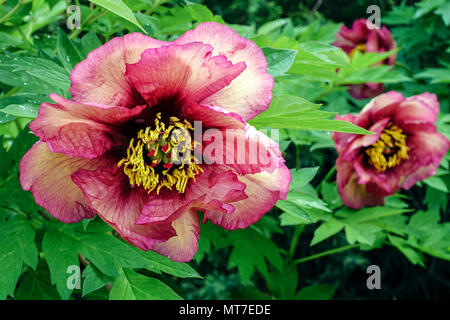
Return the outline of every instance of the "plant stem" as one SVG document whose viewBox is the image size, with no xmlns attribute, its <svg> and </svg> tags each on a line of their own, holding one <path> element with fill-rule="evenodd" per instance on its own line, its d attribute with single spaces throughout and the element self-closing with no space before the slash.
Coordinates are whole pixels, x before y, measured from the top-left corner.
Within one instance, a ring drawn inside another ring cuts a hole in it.
<svg viewBox="0 0 450 320">
<path fill-rule="evenodd" d="M 321 186 L 323 182 L 327 182 L 336 171 L 336 165 L 334 165 L 329 171 L 319 184 L 317 185 L 315 189 L 318 190 Z"/>
<path fill-rule="evenodd" d="M 292 259 L 294 255 L 299 239 L 305 227 L 304 225 L 297 225 L 295 228 L 292 240 L 291 241 L 290 247 L 289 250 L 289 259 Z"/>
<path fill-rule="evenodd" d="M 8 18 L 14 14 L 21 6 L 22 4 L 22 0 L 18 0 L 18 2 L 14 8 L 8 13 L 3 16 L 0 20 L 0 24 L 1 24 L 8 20 Z"/>
<path fill-rule="evenodd" d="M 293 265 L 298 264 L 313 260 L 329 255 L 342 252 L 348 250 L 358 247 L 360 247 L 358 243 L 350 245 L 349 245 L 329 250 L 316 254 L 306 257 L 298 259 L 292 262 Z"/>
<path fill-rule="evenodd" d="M 152 7 L 145 11 L 145 15 L 151 15 L 154 11 L 157 8 L 161 5 L 165 3 L 167 1 L 165 0 L 157 0 Z"/>
<path fill-rule="evenodd" d="M 296 168 L 297 170 L 300 169 L 301 166 L 300 161 L 300 147 L 301 149 L 300 145 L 295 145 L 296 149 Z"/>
</svg>

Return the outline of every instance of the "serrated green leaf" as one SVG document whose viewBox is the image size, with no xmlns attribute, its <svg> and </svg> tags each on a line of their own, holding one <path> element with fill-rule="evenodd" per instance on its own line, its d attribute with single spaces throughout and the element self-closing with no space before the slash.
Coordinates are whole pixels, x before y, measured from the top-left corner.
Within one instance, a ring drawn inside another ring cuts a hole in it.
<svg viewBox="0 0 450 320">
<path fill-rule="evenodd" d="M 323 223 L 315 230 L 314 235 L 314 236 L 311 242 L 311 246 L 315 245 L 320 242 L 336 234 L 342 230 L 343 230 L 345 225 L 340 221 L 334 218 L 332 218 L 327 221 Z"/>
<path fill-rule="evenodd" d="M 272 75 L 273 77 L 280 76 L 286 73 L 291 67 L 294 61 L 297 52 L 296 50 L 282 49 L 277 49 L 269 47 L 262 48 L 262 49 L 268 63 L 268 73 Z"/>
<path fill-rule="evenodd" d="M 160 280 L 144 276 L 129 269 L 120 269 L 120 276 L 114 281 L 113 286 L 110 292 L 110 300 L 180 300 L 182 298 Z"/>
<path fill-rule="evenodd" d="M 103 287 L 109 282 L 110 282 L 114 279 L 102 273 L 95 267 L 90 263 L 83 271 L 82 275 L 83 279 L 82 294 L 83 297 L 90 293 Z"/>
<path fill-rule="evenodd" d="M 32 268 L 35 269 L 38 263 L 38 252 L 34 241 L 35 235 L 34 229 L 29 225 L 27 220 L 19 216 L 15 216 L 2 225 L 0 225 L 0 300 L 4 300 L 8 295 L 13 297 L 17 281 L 22 271 L 23 264 L 26 264 Z"/>
<path fill-rule="evenodd" d="M 279 270 L 281 270 L 283 262 L 276 246 L 270 239 L 268 239 L 253 229 L 249 228 L 247 229 L 234 231 L 232 235 L 231 235 L 234 240 L 233 246 L 234 246 L 228 261 L 228 268 L 230 269 L 236 267 L 244 283 L 248 283 L 256 268 L 262 274 L 267 278 L 268 274 L 266 260 L 268 261 Z"/>
</svg>

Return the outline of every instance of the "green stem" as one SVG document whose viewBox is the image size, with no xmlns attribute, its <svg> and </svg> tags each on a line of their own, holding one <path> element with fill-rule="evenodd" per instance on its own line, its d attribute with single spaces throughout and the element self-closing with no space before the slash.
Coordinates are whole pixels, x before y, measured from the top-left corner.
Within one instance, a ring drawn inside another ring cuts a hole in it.
<svg viewBox="0 0 450 320">
<path fill-rule="evenodd" d="M 360 247 L 358 243 L 350 245 L 349 245 L 329 250 L 316 254 L 306 257 L 295 260 L 292 264 L 298 264 L 313 260 L 329 255 L 342 252 L 348 250 L 358 247 Z"/>
<path fill-rule="evenodd" d="M 9 17 L 11 16 L 20 8 L 22 4 L 22 0 L 18 0 L 18 2 L 14 8 L 8 13 L 1 18 L 0 20 L 0 24 L 1 24 L 8 20 Z"/>
<path fill-rule="evenodd" d="M 72 33 L 69 37 L 69 39 L 72 39 L 78 36 L 84 28 L 98 19 L 102 17 L 108 13 L 108 12 L 109 11 L 105 10 L 96 15 L 90 15 L 84 24 L 83 22 L 79 29 L 77 29 L 74 31 Z M 94 10 L 96 10 L 95 8 Z"/>
<path fill-rule="evenodd" d="M 329 171 L 327 174 L 317 186 L 315 189 L 318 190 L 321 186 L 323 182 L 327 182 L 332 176 L 336 171 L 336 165 L 334 165 Z"/>
<path fill-rule="evenodd" d="M 293 258 L 299 239 L 305 227 L 304 225 L 297 225 L 295 228 L 292 240 L 291 241 L 290 247 L 289 250 L 289 260 Z"/>
<path fill-rule="evenodd" d="M 157 0 L 159 1 L 155 1 L 154 5 L 146 11 L 145 12 L 146 15 L 151 15 L 154 11 L 155 9 L 167 1 L 165 0 Z"/>
<path fill-rule="evenodd" d="M 300 161 L 300 147 L 301 149 L 300 145 L 296 145 L 296 168 L 297 170 L 300 169 L 301 166 Z"/>
</svg>

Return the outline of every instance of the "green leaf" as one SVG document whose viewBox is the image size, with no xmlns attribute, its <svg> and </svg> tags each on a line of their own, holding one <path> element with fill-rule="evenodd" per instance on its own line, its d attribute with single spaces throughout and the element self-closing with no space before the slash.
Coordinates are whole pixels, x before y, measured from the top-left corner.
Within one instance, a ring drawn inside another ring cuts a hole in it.
<svg viewBox="0 0 450 320">
<path fill-rule="evenodd" d="M 237 267 L 242 280 L 244 283 L 248 283 L 256 268 L 263 276 L 267 277 L 268 275 L 266 260 L 268 261 L 279 270 L 281 270 L 283 262 L 276 246 L 271 240 L 265 237 L 255 230 L 251 228 L 243 230 L 237 230 L 232 232 L 231 236 L 234 240 L 233 246 L 234 246 L 228 261 L 228 269 Z"/>
<path fill-rule="evenodd" d="M 312 167 L 310 168 L 302 168 L 298 170 L 292 169 L 290 170 L 291 172 L 292 179 L 290 184 L 289 187 L 290 190 L 294 190 L 298 188 L 300 188 L 311 182 L 317 173 L 319 169 L 319 167 Z"/>
<path fill-rule="evenodd" d="M 214 21 L 214 15 L 206 6 L 199 4 L 192 4 L 188 6 L 187 7 L 192 17 L 195 21 L 202 22 Z"/>
<path fill-rule="evenodd" d="M 437 7 L 445 3 L 447 1 L 445 0 L 423 0 L 416 4 L 416 6 L 420 8 L 416 11 L 416 12 L 413 18 L 417 19 L 425 15 L 433 10 Z"/>
<path fill-rule="evenodd" d="M 83 279 L 82 294 L 83 297 L 90 293 L 103 287 L 109 282 L 110 282 L 114 279 L 102 273 L 95 267 L 90 263 L 84 270 L 82 274 Z"/>
<path fill-rule="evenodd" d="M 46 271 L 40 262 L 37 271 L 29 270 L 27 271 L 16 291 L 14 297 L 15 300 L 59 300 L 60 296 L 54 286 L 51 285 L 49 280 L 48 273 L 48 268 Z"/>
<path fill-rule="evenodd" d="M 151 278 L 137 273 L 129 269 L 121 269 L 119 278 L 114 281 L 113 286 L 110 292 L 110 300 L 179 300 L 183 299 L 171 289 L 158 279 Z"/>
<path fill-rule="evenodd" d="M 434 11 L 435 13 L 436 14 L 441 15 L 444 22 L 446 26 L 450 25 L 450 2 L 446 1 L 448 2 L 443 3 L 439 8 Z"/>
<path fill-rule="evenodd" d="M 317 110 L 321 106 L 312 103 L 302 98 L 284 94 L 275 97 L 268 109 L 250 121 L 253 126 L 260 127 L 284 128 L 310 130 L 319 130 L 334 131 L 361 134 L 374 134 L 357 126 L 350 122 L 339 120 L 324 120 L 323 118 L 329 117 L 335 114 Z"/>
<path fill-rule="evenodd" d="M 8 295 L 13 296 L 17 282 L 22 271 L 24 263 L 34 269 L 35 269 L 38 263 L 38 252 L 34 241 L 35 235 L 34 229 L 29 225 L 27 220 L 19 216 L 15 216 L 2 225 L 0 225 L 0 300 L 4 300 Z"/>
<path fill-rule="evenodd" d="M 280 200 L 276 203 L 276 207 L 282 210 L 284 212 L 280 216 L 281 226 L 285 226 L 303 224 L 309 224 L 315 222 L 308 214 L 308 213 L 299 206 L 291 202 L 284 200 Z"/>
<path fill-rule="evenodd" d="M 364 244 L 366 244 L 370 246 L 374 244 L 376 237 L 376 233 L 381 230 L 379 227 L 369 224 L 363 223 L 358 224 L 345 224 L 345 230 L 347 241 L 351 244 L 358 242 Z"/>
<path fill-rule="evenodd" d="M 272 75 L 273 77 L 280 76 L 286 73 L 291 67 L 294 61 L 297 52 L 296 50 L 282 49 L 276 49 L 268 47 L 264 47 L 266 48 L 262 48 L 264 54 L 267 60 L 268 64 L 268 73 Z"/>
<path fill-rule="evenodd" d="M 44 236 L 43 243 L 43 250 L 51 271 L 52 283 L 56 283 L 59 292 L 64 300 L 70 295 L 71 291 L 67 287 L 67 268 L 72 265 L 79 265 L 78 262 L 77 254 L 80 253 L 104 274 L 110 277 L 119 277 L 119 272 L 121 267 L 135 268 L 146 268 L 157 272 L 161 270 L 184 275 L 188 274 L 194 276 L 195 272 L 185 265 L 181 265 L 177 268 L 168 263 L 158 262 L 157 258 L 153 257 L 153 259 L 145 256 L 142 251 L 116 238 L 105 233 L 110 229 L 104 230 L 103 223 L 90 222 L 85 232 L 83 228 L 82 223 L 69 225 L 54 224 L 47 232 Z"/>
<path fill-rule="evenodd" d="M 425 70 L 415 74 L 414 78 L 418 79 L 427 78 L 431 78 L 431 83 L 450 83 L 450 68 L 426 68 Z"/>
<path fill-rule="evenodd" d="M 442 178 L 436 176 L 432 176 L 422 181 L 430 187 L 443 192 L 446 193 L 449 191 L 445 182 Z"/>
<path fill-rule="evenodd" d="M 42 242 L 42 249 L 46 260 L 50 270 L 52 284 L 56 284 L 56 287 L 62 299 L 67 300 L 72 293 L 73 289 L 68 289 L 67 282 L 69 275 L 67 271 L 70 266 L 79 266 L 77 247 L 65 233 L 50 228 L 44 235 Z"/>
<path fill-rule="evenodd" d="M 130 22 L 135 25 L 139 28 L 145 33 L 147 33 L 145 29 L 140 25 L 133 13 L 131 9 L 120 0 L 89 0 L 89 1 L 106 9 Z"/>
<path fill-rule="evenodd" d="M 67 71 L 71 72 L 76 64 L 77 64 L 82 60 L 82 56 L 72 42 L 67 36 L 61 28 L 57 28 L 57 51 L 59 59 Z"/>
<path fill-rule="evenodd" d="M 92 51 L 97 48 L 101 46 L 101 43 L 96 34 L 96 33 L 91 30 L 92 31 L 87 32 L 81 39 L 81 47 L 82 55 L 85 57 Z"/>
<path fill-rule="evenodd" d="M 181 263 L 175 262 L 166 257 L 151 251 L 141 252 L 145 259 L 148 264 L 146 268 L 156 273 L 160 273 L 163 272 L 177 277 L 184 278 L 202 278 L 189 264 L 185 263 Z"/>
<path fill-rule="evenodd" d="M 332 298 L 337 288 L 337 286 L 316 284 L 317 285 L 313 285 L 306 287 L 305 287 L 299 291 L 295 298 L 295 299 L 302 300 L 328 300 Z"/>
<path fill-rule="evenodd" d="M 315 230 L 313 238 L 311 242 L 311 246 L 315 245 L 320 242 L 338 233 L 342 230 L 343 230 L 345 225 L 340 221 L 334 218 L 331 218 L 331 219 L 323 223 Z"/>
<path fill-rule="evenodd" d="M 405 256 L 411 263 L 415 265 L 418 264 L 424 267 L 425 267 L 425 265 L 422 254 L 410 246 L 408 244 L 404 239 L 392 235 L 388 235 L 388 238 L 392 244 L 394 246 L 405 255 Z"/>
</svg>

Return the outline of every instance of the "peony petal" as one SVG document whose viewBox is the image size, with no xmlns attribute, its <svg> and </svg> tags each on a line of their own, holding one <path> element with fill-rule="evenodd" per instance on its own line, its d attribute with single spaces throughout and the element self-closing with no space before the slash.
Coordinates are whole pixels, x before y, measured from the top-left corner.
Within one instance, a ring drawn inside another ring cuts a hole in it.
<svg viewBox="0 0 450 320">
<path fill-rule="evenodd" d="M 109 168 L 104 168 L 94 171 L 80 170 L 73 174 L 72 178 L 74 182 L 82 191 L 91 207 L 97 211 L 99 216 L 121 234 L 124 239 L 143 250 L 152 250 L 155 243 L 166 241 L 170 238 L 175 235 L 175 231 L 170 224 L 144 225 L 138 225 L 135 223 L 141 213 L 143 207 L 149 196 L 147 192 L 140 188 L 134 189 L 130 187 L 129 180 L 117 166 Z"/>
<path fill-rule="evenodd" d="M 234 208 L 230 203 L 247 198 L 245 191 L 246 185 L 239 181 L 235 173 L 225 166 L 206 166 L 203 173 L 196 176 L 196 180 L 189 183 L 184 194 L 180 194 L 166 189 L 159 195 L 150 198 L 146 203 L 139 218 L 136 222 L 138 224 L 161 223 L 161 222 L 168 223 L 176 219 L 182 214 L 192 208 L 200 210 L 214 210 L 226 213 L 230 213 L 234 212 Z"/>
<path fill-rule="evenodd" d="M 411 97 L 402 102 L 401 102 L 394 115 L 394 119 L 395 123 L 401 127 L 406 124 L 417 123 L 429 123 L 434 124 L 437 119 L 437 115 L 432 107 L 421 100 L 414 97 Z"/>
<path fill-rule="evenodd" d="M 31 191 L 37 204 L 43 207 L 53 216 L 59 220 L 68 223 L 77 222 L 85 218 L 91 218 L 96 215 L 95 210 L 90 208 L 81 191 L 73 182 L 71 178 L 72 173 L 76 172 L 81 168 L 92 170 L 110 163 L 107 158 L 87 159 L 74 158 L 60 153 L 52 153 L 45 143 L 38 142 L 25 154 L 20 163 L 20 181 L 23 189 Z"/>
<path fill-rule="evenodd" d="M 399 168 L 403 175 L 403 181 L 401 185 L 402 188 L 407 189 L 411 188 L 416 182 L 427 178 L 435 174 L 437 169 L 439 166 L 443 156 L 447 153 L 450 147 L 450 141 L 444 136 L 436 131 L 435 126 L 430 124 L 422 124 L 418 125 L 409 125 L 409 135 L 407 140 L 407 144 L 410 149 L 408 153 L 410 159 L 401 164 Z"/>
<path fill-rule="evenodd" d="M 344 161 L 353 161 L 358 155 L 361 148 L 370 146 L 376 142 L 380 138 L 381 134 L 390 120 L 388 117 L 384 119 L 380 120 L 371 126 L 368 130 L 375 133 L 374 135 L 359 135 L 348 143 L 340 152 L 341 156 Z"/>
<path fill-rule="evenodd" d="M 246 184 L 245 193 L 249 198 L 231 203 L 235 208 L 234 212 L 230 214 L 226 214 L 209 210 L 205 212 L 204 219 L 204 223 L 208 220 L 215 224 L 219 225 L 228 230 L 234 230 L 240 228 L 245 228 L 257 221 L 274 206 L 279 199 L 284 200 L 287 195 L 291 178 L 290 170 L 285 165 L 270 173 L 266 171 L 260 173 L 243 175 L 238 177 L 240 181 Z"/>
<path fill-rule="evenodd" d="M 92 159 L 97 157 L 103 154 L 114 146 L 124 143 L 125 138 L 117 129 L 116 125 L 127 122 L 136 117 L 140 114 L 144 106 L 137 107 L 133 109 L 129 109 L 122 107 L 114 107 L 91 104 L 83 104 L 70 101 L 52 93 L 50 96 L 57 104 L 42 103 L 40 107 L 37 119 L 30 124 L 30 128 L 42 141 L 46 142 L 52 152 L 56 152 L 63 153 L 70 156 Z"/>
<path fill-rule="evenodd" d="M 190 209 L 172 222 L 172 226 L 177 234 L 165 242 L 154 244 L 154 251 L 159 253 L 177 262 L 186 262 L 192 259 L 197 251 L 198 247 L 198 242 L 200 235 L 200 227 L 197 214 L 195 209 Z"/>
<path fill-rule="evenodd" d="M 273 79 L 267 72 L 267 61 L 262 51 L 256 44 L 251 41 L 241 37 L 232 29 L 223 25 L 214 22 L 200 23 L 195 29 L 187 32 L 174 42 L 178 44 L 182 44 L 200 41 L 200 42 L 211 45 L 214 48 L 213 55 L 223 55 L 233 63 L 244 61 L 247 67 L 241 74 L 226 87 L 218 92 L 206 98 L 202 103 L 207 105 L 220 106 L 230 112 L 238 113 L 247 121 L 268 108 L 272 98 Z"/>
<path fill-rule="evenodd" d="M 216 164 L 225 165 L 235 170 L 240 174 L 244 174 L 257 173 L 265 170 L 270 172 L 284 165 L 284 161 L 278 144 L 264 134 L 264 133 L 245 123 L 239 115 L 232 113 L 226 113 L 222 109 L 198 105 L 193 105 L 185 109 L 184 115 L 189 119 L 195 119 L 202 123 L 202 128 L 196 130 L 203 132 L 202 141 L 203 152 L 202 155 L 203 162 L 209 165 Z"/>
<path fill-rule="evenodd" d="M 356 99 L 365 99 L 374 97 L 384 92 L 385 86 L 384 88 L 384 84 L 380 83 L 366 83 L 364 84 L 360 84 L 350 85 L 349 87 L 349 91 L 348 91 L 351 96 Z"/>
<path fill-rule="evenodd" d="M 335 143 L 335 147 L 338 152 L 340 152 L 351 140 L 356 138 L 358 135 L 347 133 L 336 132 L 332 132 L 332 137 Z M 335 120 L 340 120 L 349 122 L 354 123 L 356 122 L 357 117 L 358 116 L 350 114 L 346 114 L 348 115 L 339 115 L 335 116 Z"/>
<path fill-rule="evenodd" d="M 141 60 L 135 64 L 127 64 L 126 71 L 127 76 L 149 105 L 155 105 L 163 99 L 176 96 L 182 101 L 193 103 L 198 103 L 218 91 L 229 85 L 245 68 L 245 62 L 238 62 L 234 65 L 222 55 L 212 57 L 213 47 L 197 42 L 181 45 L 173 45 L 152 49 L 148 49 L 142 53 Z"/>
<path fill-rule="evenodd" d="M 343 203 L 347 206 L 355 209 L 359 209 L 365 206 L 372 206 L 384 204 L 384 198 L 368 191 L 369 184 L 358 184 L 359 177 L 353 167 L 352 163 L 341 160 L 339 157 L 336 162 L 337 172 L 337 182 L 339 195 Z M 372 187 L 376 189 L 376 186 Z"/>
<path fill-rule="evenodd" d="M 418 182 L 436 174 L 436 172 L 439 166 L 439 164 L 432 163 L 427 166 L 423 166 L 416 169 L 409 175 L 405 177 L 403 183 L 401 184 L 401 188 L 408 190 Z"/>
<path fill-rule="evenodd" d="M 390 91 L 374 98 L 362 109 L 357 119 L 356 124 L 364 128 L 368 128 L 370 126 L 374 123 L 380 120 L 388 117 L 392 117 L 395 112 L 398 108 L 399 103 L 405 100 L 402 94 L 395 91 Z"/>
<path fill-rule="evenodd" d="M 125 63 L 136 63 L 140 58 L 141 53 L 148 48 L 155 48 L 165 45 L 166 43 L 138 33 L 133 33 L 122 37 L 114 38 L 98 48 L 89 53 L 85 60 L 76 65 L 70 76 L 71 84 L 70 90 L 73 100 L 84 103 L 96 103 L 106 105 L 114 105 L 128 107 L 132 107 L 142 104 L 142 99 L 133 87 L 125 77 Z"/>
</svg>

